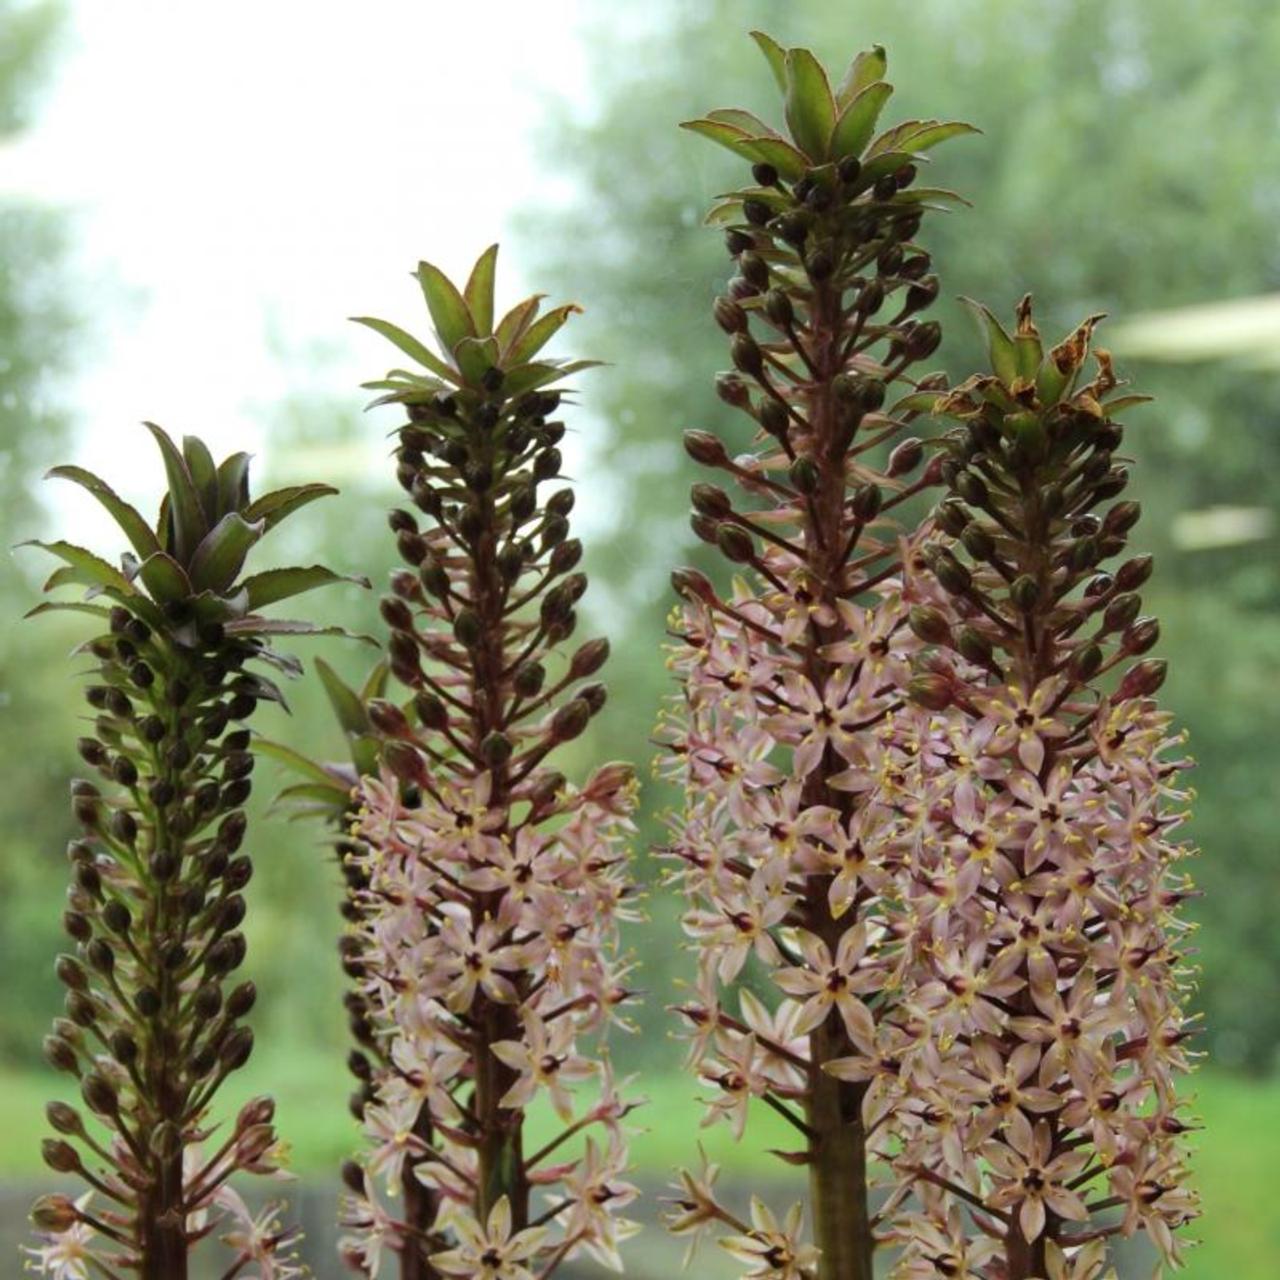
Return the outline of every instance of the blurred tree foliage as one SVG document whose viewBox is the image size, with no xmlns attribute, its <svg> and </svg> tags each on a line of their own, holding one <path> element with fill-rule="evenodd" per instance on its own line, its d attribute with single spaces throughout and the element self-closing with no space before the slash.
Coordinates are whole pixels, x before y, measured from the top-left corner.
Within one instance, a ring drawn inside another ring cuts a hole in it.
<svg viewBox="0 0 1280 1280">
<path fill-rule="evenodd" d="M 42 514 L 36 495 L 38 474 L 65 450 L 66 421 L 58 406 L 56 383 L 70 365 L 73 325 L 64 260 L 64 221 L 57 212 L 0 193 L 0 548 L 0 595 L 6 619 L 0 631 L 0 825 L 5 836 L 0 852 L 0 970 L 5 976 L 5 1017 L 0 1020 L 0 1056 L 34 1048 L 59 1000 L 50 962 L 59 945 L 59 906 L 67 874 L 60 851 L 70 833 L 66 780 L 74 764 L 74 712 L 64 691 L 72 629 L 54 624 L 35 637 L 33 627 L 13 623 L 34 600 L 38 558 L 7 553 L 16 541 L 39 534 Z M 28 126 L 37 91 L 56 48 L 61 14 L 58 4 L 0 0 L 0 148 Z"/>
<path fill-rule="evenodd" d="M 625 12 L 610 4 L 588 40 L 598 104 L 589 114 L 561 109 L 545 139 L 545 164 L 564 176 L 565 201 L 525 220 L 522 248 L 541 287 L 585 299 L 584 346 L 615 365 L 586 388 L 595 421 L 580 447 L 578 473 L 603 524 L 590 546 L 594 602 L 616 640 L 611 752 L 642 758 L 664 681 L 653 655 L 668 604 L 666 570 L 695 551 L 685 521 L 690 470 L 679 444 L 683 428 L 725 426 L 710 376 L 728 360 L 708 307 L 728 269 L 719 236 L 700 227 L 702 209 L 726 183 L 735 161 L 675 127 L 712 106 L 764 107 L 768 80 L 745 30 L 761 25 L 785 44 L 807 43 L 835 63 L 873 42 L 887 46 L 897 95 L 885 114 L 970 119 L 986 132 L 940 153 L 929 179 L 968 195 L 976 207 L 935 225 L 930 242 L 943 282 L 944 361 L 954 379 L 976 365 L 977 341 L 953 298 L 980 296 L 1002 313 L 1029 289 L 1050 335 L 1099 309 L 1115 315 L 1277 290 L 1280 278 L 1280 10 L 1267 0 L 916 0 L 831 5 L 823 0 L 658 0 Z M 1125 362 L 1120 367 L 1158 401 L 1132 415 L 1129 435 L 1147 515 L 1140 530 L 1159 565 L 1149 606 L 1164 619 L 1162 650 L 1173 666 L 1166 700 L 1188 727 L 1200 764 L 1194 833 L 1206 852 L 1194 871 L 1206 894 L 1198 912 L 1208 1046 L 1219 1064 L 1271 1068 L 1280 1047 L 1280 932 L 1274 918 L 1280 890 L 1272 783 L 1280 725 L 1280 561 L 1274 541 L 1202 552 L 1178 548 L 1170 535 L 1177 512 L 1218 503 L 1275 508 L 1280 449 L 1276 378 L 1222 365 L 1182 368 Z M 649 938 L 643 951 L 672 969 L 671 948 Z"/>
</svg>

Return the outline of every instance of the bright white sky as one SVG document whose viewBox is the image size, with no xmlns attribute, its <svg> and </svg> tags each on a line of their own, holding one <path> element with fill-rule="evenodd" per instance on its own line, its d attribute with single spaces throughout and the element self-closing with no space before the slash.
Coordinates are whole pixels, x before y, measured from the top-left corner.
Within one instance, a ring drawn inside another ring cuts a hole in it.
<svg viewBox="0 0 1280 1280">
<path fill-rule="evenodd" d="M 555 196 L 555 174 L 538 174 L 529 140 L 553 95 L 579 103 L 586 92 L 581 37 L 585 0 L 364 0 L 359 5 L 322 0 L 74 0 L 71 36 L 33 130 L 0 153 L 0 187 L 65 207 L 75 215 L 76 279 L 84 284 L 91 336 L 77 383 L 65 391 L 79 430 L 75 457 L 134 498 L 156 493 L 160 468 L 139 421 L 149 417 L 177 434 L 193 431 L 221 450 L 263 447 L 263 422 L 282 394 L 309 388 L 343 393 L 393 363 L 387 344 L 345 321 L 351 314 L 375 314 L 424 330 L 421 296 L 408 273 L 423 256 L 458 274 L 503 231 L 517 205 Z M 83 502 L 62 504 L 75 538 L 102 532 Z M 516 300 L 524 283 L 509 258 L 499 275 L 499 302 Z M 370 462 L 384 452 L 379 431 L 370 424 Z M 332 355 L 317 369 L 308 357 L 318 349 Z"/>
</svg>

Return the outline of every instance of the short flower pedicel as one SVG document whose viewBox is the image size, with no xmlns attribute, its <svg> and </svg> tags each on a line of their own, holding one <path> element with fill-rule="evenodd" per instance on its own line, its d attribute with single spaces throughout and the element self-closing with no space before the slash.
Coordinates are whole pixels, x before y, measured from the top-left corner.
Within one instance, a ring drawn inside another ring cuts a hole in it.
<svg viewBox="0 0 1280 1280">
<path fill-rule="evenodd" d="M 1139 514 L 1137 503 L 1120 499 L 1128 472 L 1115 458 L 1123 430 L 1113 417 L 1141 397 L 1119 396 L 1108 353 L 1096 349 L 1097 373 L 1083 382 L 1095 316 L 1046 354 L 1027 299 L 1012 336 L 979 307 L 993 368 L 940 399 L 937 411 L 965 425 L 948 436 L 944 478 L 951 492 L 936 515 L 949 540 L 930 548 L 913 592 L 912 626 L 930 647 L 916 691 L 923 708 L 913 729 L 902 715 L 896 748 L 908 789 L 927 818 L 905 835 L 902 856 L 911 863 L 912 959 L 905 995 L 921 1035 L 905 1053 L 900 1076 L 891 1081 L 906 1141 L 897 1168 L 921 1192 L 922 1206 L 895 1222 L 903 1277 L 971 1276 L 986 1280 L 1099 1280 L 1107 1267 L 1107 1239 L 1143 1230 L 1168 1264 L 1180 1258 L 1172 1231 L 1197 1213 L 1187 1178 L 1183 1111 L 1173 1082 L 1188 1066 L 1187 982 L 1177 905 L 1191 892 L 1180 865 L 1192 851 L 1176 839 L 1186 797 L 1178 788 L 1180 739 L 1154 701 L 1165 664 L 1145 657 L 1159 634 L 1136 594 L 1152 570 L 1149 556 L 1132 557 L 1110 570 Z"/>
<path fill-rule="evenodd" d="M 262 699 L 282 700 L 273 681 L 244 669 L 257 661 L 295 675 L 301 665 L 270 647 L 273 636 L 321 633 L 310 624 L 261 617 L 259 609 L 340 578 L 324 567 L 283 568 L 240 577 L 247 554 L 265 534 L 304 504 L 335 491 L 325 485 L 304 485 L 249 499 L 248 455 L 238 452 L 217 466 L 201 441 L 188 436 L 180 449 L 154 425 L 170 484 L 155 529 L 98 477 L 75 466 L 58 467 L 50 474 L 82 485 L 106 507 L 132 543 L 119 569 L 65 540 L 41 545 L 64 561 L 45 587 L 88 587 L 85 601 L 44 603 L 32 611 L 73 610 L 92 616 L 99 631 L 82 651 L 96 663 L 87 698 L 96 715 L 92 734 L 79 740 L 80 755 L 102 780 L 72 783 L 72 806 L 85 834 L 68 848 L 75 875 L 63 923 L 76 948 L 56 961 L 67 992 L 66 1011 L 44 1043 L 48 1062 L 77 1078 L 90 1118 L 61 1101 L 46 1110 L 57 1136 L 44 1142 L 44 1161 L 58 1174 L 77 1174 L 93 1187 L 96 1202 L 45 1196 L 32 1213 L 46 1243 L 28 1252 L 36 1273 L 58 1276 L 138 1274 L 144 1280 L 185 1280 L 190 1248 L 223 1225 L 240 1222 L 227 1239 L 235 1253 L 224 1277 L 246 1276 L 254 1263 L 278 1277 L 300 1274 L 290 1259 L 294 1233 L 248 1217 L 226 1180 L 239 1170 L 270 1175 L 279 1167 L 271 1099 L 247 1103 L 225 1137 L 214 1138 L 208 1115 L 215 1091 L 249 1057 L 254 1037 L 243 1021 L 255 1002 L 253 982 L 224 987 L 245 957 L 243 891 L 253 868 L 242 848 L 253 758 L 246 721 Z"/>
<path fill-rule="evenodd" d="M 605 702 L 604 686 L 590 681 L 607 657 L 607 642 L 593 639 L 562 656 L 587 579 L 577 570 L 581 545 L 568 536 L 572 490 L 539 493 L 561 473 L 560 380 L 587 366 L 537 356 L 576 308 L 563 305 L 542 316 L 533 297 L 496 322 L 492 303 L 496 246 L 481 256 L 463 293 L 428 263 L 417 271 L 443 355 L 389 324 L 365 320 L 426 370 L 369 384 L 409 412 L 398 434 L 398 477 L 429 525 L 405 509 L 391 515 L 405 569 L 395 574 L 383 607 L 393 676 L 414 692 L 408 707 L 375 699 L 369 713 L 386 742 L 383 775 L 362 784 L 356 859 L 367 877 L 366 908 L 346 947 L 349 970 L 362 981 L 371 1035 L 381 1042 L 389 1063 L 365 1062 L 367 1156 L 349 1167 L 344 1258 L 356 1270 L 376 1275 L 387 1250 L 397 1253 L 401 1277 L 543 1277 L 583 1250 L 612 1266 L 633 1225 L 615 1215 L 636 1193 L 622 1178 L 627 1158 L 622 1121 L 631 1106 L 618 1097 L 606 1059 L 587 1051 L 632 996 L 616 956 L 616 925 L 629 915 L 625 852 L 636 788 L 629 767 L 607 764 L 576 787 L 547 762 L 554 750 L 578 737 Z M 564 1127 L 538 1151 L 525 1149 L 524 1108 L 539 1095 L 547 1098 Z"/>
<path fill-rule="evenodd" d="M 788 138 L 743 111 L 717 111 L 687 125 L 753 163 L 754 184 L 713 208 L 739 272 L 715 307 L 715 319 L 730 336 L 735 372 L 720 375 L 718 391 L 759 425 L 757 450 L 735 459 L 706 431 L 685 436 L 690 456 L 735 478 L 740 498 L 710 483 L 693 487 L 694 532 L 750 574 L 722 593 L 696 571 L 680 570 L 673 581 L 685 603 L 673 622 L 681 695 L 662 732 L 687 798 L 668 853 L 681 864 L 673 877 L 690 897 L 685 926 L 698 952 L 697 995 L 680 1009 L 691 1033 L 691 1062 L 718 1091 L 709 1111 L 741 1132 L 753 1099 L 782 1111 L 801 1135 L 803 1149 L 791 1158 L 809 1168 L 814 1248 L 799 1241 L 799 1211 L 779 1222 L 760 1205 L 744 1225 L 707 1194 L 680 1195 L 671 1225 L 692 1232 L 722 1222 L 738 1233 L 725 1246 L 754 1265 L 751 1275 L 871 1280 L 873 1235 L 867 1199 L 867 1137 L 884 1111 L 863 1108 L 869 1085 L 836 1078 L 826 1067 L 853 1054 L 876 1057 L 898 977 L 891 850 L 881 836 L 897 814 L 897 778 L 882 766 L 877 733 L 901 704 L 915 639 L 906 626 L 896 508 L 939 478 L 906 428 L 944 379 L 911 374 L 939 346 L 939 325 L 917 318 L 939 291 L 928 255 L 914 244 L 924 211 L 958 198 L 914 185 L 921 152 L 971 127 L 934 121 L 902 123 L 876 135 L 877 119 L 891 92 L 880 48 L 858 55 L 836 91 L 807 49 L 785 50 L 756 33 L 785 98 Z M 782 997 L 768 1006 L 746 989 L 723 995 L 753 958 Z"/>
</svg>

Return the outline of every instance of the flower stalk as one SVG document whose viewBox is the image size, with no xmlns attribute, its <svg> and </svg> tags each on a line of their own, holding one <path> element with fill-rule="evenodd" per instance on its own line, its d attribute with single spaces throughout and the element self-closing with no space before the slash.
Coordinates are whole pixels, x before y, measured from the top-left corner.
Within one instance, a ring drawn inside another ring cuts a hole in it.
<svg viewBox="0 0 1280 1280">
<path fill-rule="evenodd" d="M 605 764 L 576 787 L 552 763 L 559 750 L 582 735 L 606 701 L 605 687 L 593 679 L 607 659 L 608 643 L 598 638 L 566 650 L 587 579 L 578 569 L 582 545 L 568 534 L 573 490 L 546 491 L 561 472 L 563 379 L 589 365 L 538 354 L 577 308 L 567 304 L 540 316 L 536 297 L 494 320 L 495 245 L 481 257 L 463 291 L 426 262 L 417 271 L 442 354 L 386 322 L 364 319 L 425 370 L 367 384 L 408 413 L 397 433 L 398 479 L 416 508 L 393 511 L 390 523 L 404 562 L 382 603 L 392 675 L 412 693 L 407 705 L 375 699 L 368 712 L 386 741 L 381 776 L 361 784 L 355 860 L 368 880 L 362 918 L 348 936 L 349 971 L 360 980 L 373 1034 L 385 1047 L 390 1066 L 368 1063 L 367 1155 L 349 1170 L 347 1263 L 374 1276 L 384 1246 L 400 1255 L 401 1276 L 543 1277 L 584 1250 L 613 1266 L 633 1225 L 615 1215 L 631 1198 L 622 1121 L 631 1106 L 618 1095 L 599 1038 L 633 997 L 616 954 L 616 924 L 632 915 L 625 861 L 636 784 L 628 766 Z M 565 1128 L 557 1139 L 531 1153 L 523 1134 L 527 1107 L 544 1096 Z M 403 1188 L 404 1214 L 383 1206 Z"/>
<path fill-rule="evenodd" d="M 84 1111 L 59 1100 L 46 1109 L 55 1136 L 44 1141 L 44 1161 L 54 1172 L 82 1177 L 99 1204 L 45 1196 L 32 1215 L 46 1242 L 29 1251 L 36 1270 L 59 1276 L 68 1255 L 105 1276 L 136 1272 L 144 1280 L 185 1280 L 191 1248 L 244 1207 L 227 1182 L 238 1171 L 272 1175 L 280 1170 L 271 1099 L 261 1097 L 242 1108 L 228 1137 L 212 1156 L 202 1155 L 215 1091 L 250 1058 L 254 1036 L 245 1021 L 257 998 L 253 982 L 233 977 L 245 960 L 243 892 L 253 871 L 243 844 L 254 759 L 247 721 L 263 700 L 284 701 L 274 681 L 250 668 L 259 663 L 295 675 L 301 665 L 271 647 L 275 635 L 316 634 L 327 629 L 263 617 L 259 609 L 340 578 L 324 567 L 275 569 L 240 577 L 247 554 L 265 534 L 300 507 L 335 490 L 310 484 L 249 498 L 247 454 L 234 454 L 217 466 L 201 441 L 187 436 L 180 449 L 161 428 L 151 426 L 170 484 L 155 527 L 95 475 L 76 467 L 58 467 L 50 474 L 85 487 L 109 511 L 133 545 L 118 567 L 69 542 L 36 543 L 63 561 L 45 588 L 86 587 L 84 600 L 40 603 L 32 614 L 64 609 L 91 616 L 97 630 L 80 651 L 93 665 L 86 697 L 94 715 L 92 732 L 79 739 L 79 754 L 97 777 L 72 782 L 72 809 L 84 833 L 68 847 L 74 875 L 63 923 L 75 949 L 59 957 L 55 969 L 67 991 L 65 1016 L 56 1020 L 43 1048 L 52 1067 L 77 1079 Z M 296 1232 L 251 1233 L 255 1248 L 230 1263 L 229 1277 L 267 1259 L 281 1276 L 297 1274 L 289 1254 Z"/>
<path fill-rule="evenodd" d="M 673 583 L 685 602 L 672 619 L 680 694 L 662 729 L 672 773 L 686 791 L 669 852 L 690 905 L 684 925 L 699 954 L 697 997 L 680 1010 L 691 1032 L 691 1064 L 719 1090 L 708 1116 L 729 1118 L 740 1136 L 753 1097 L 793 1117 L 802 1147 L 787 1158 L 808 1167 L 813 1244 L 756 1250 L 779 1261 L 752 1274 L 871 1280 L 874 1236 L 868 1197 L 868 1083 L 833 1075 L 831 1065 L 877 1053 L 879 1026 L 894 1005 L 893 859 L 877 836 L 891 780 L 874 776 L 876 736 L 903 702 L 915 638 L 906 626 L 897 508 L 939 479 L 908 427 L 946 379 L 916 372 L 939 346 L 940 326 L 921 317 L 939 291 L 928 255 L 916 242 L 924 213 L 960 198 L 916 183 L 922 152 L 971 128 L 955 122 L 909 121 L 877 133 L 877 119 L 890 94 L 881 48 L 858 55 L 837 89 L 808 50 L 783 48 L 755 33 L 785 99 L 786 135 L 743 111 L 717 111 L 687 125 L 752 163 L 752 183 L 712 208 L 738 271 L 713 313 L 730 340 L 734 371 L 720 376 L 716 389 L 758 427 L 754 451 L 735 457 L 709 432 L 689 432 L 685 446 L 696 462 L 732 476 L 738 494 L 707 482 L 693 486 L 693 530 L 744 574 L 723 594 L 696 570 L 678 570 Z M 779 994 L 773 1009 L 741 990 L 735 1018 L 727 991 L 750 961 Z M 674 1220 L 682 1231 L 735 1222 L 726 1212 L 692 1213 L 682 1196 Z M 738 1235 L 726 1246 L 739 1257 L 755 1256 Z"/>
</svg>

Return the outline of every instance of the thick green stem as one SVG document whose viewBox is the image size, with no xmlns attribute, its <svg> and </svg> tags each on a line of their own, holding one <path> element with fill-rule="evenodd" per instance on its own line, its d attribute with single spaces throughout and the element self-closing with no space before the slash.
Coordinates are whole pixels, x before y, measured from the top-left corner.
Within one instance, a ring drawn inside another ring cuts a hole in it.
<svg viewBox="0 0 1280 1280">
<path fill-rule="evenodd" d="M 810 1052 L 814 1067 L 811 1076 L 806 1120 L 817 1136 L 810 1143 L 809 1181 L 814 1240 L 821 1253 L 817 1280 L 873 1280 L 873 1240 L 867 1201 L 867 1173 L 865 1134 L 861 1117 L 861 1102 L 865 1087 L 842 1082 L 822 1071 L 819 1064 L 851 1051 L 839 1023 L 830 1019 L 810 1034 Z"/>
</svg>

